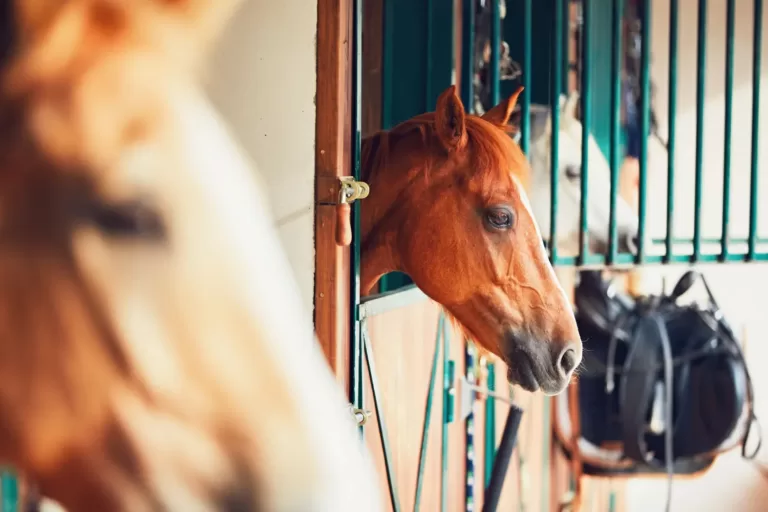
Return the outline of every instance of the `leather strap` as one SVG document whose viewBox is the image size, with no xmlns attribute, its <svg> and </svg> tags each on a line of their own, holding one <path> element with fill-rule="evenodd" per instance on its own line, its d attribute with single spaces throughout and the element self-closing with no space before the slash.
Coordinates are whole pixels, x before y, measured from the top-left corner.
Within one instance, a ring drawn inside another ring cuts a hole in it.
<svg viewBox="0 0 768 512">
<path fill-rule="evenodd" d="M 647 412 L 652 398 L 657 377 L 656 363 L 659 359 L 660 350 L 663 363 L 665 395 L 664 402 L 665 426 L 665 465 L 668 477 L 666 511 L 670 511 L 673 478 L 674 474 L 673 433 L 673 389 L 674 384 L 671 346 L 663 319 L 660 314 L 650 313 L 641 318 L 637 324 L 631 350 L 624 367 L 621 405 L 624 437 L 624 454 L 632 458 L 650 464 L 654 462 L 648 458 L 647 447 L 644 438 Z"/>
<path fill-rule="evenodd" d="M 647 447 L 644 439 L 647 422 L 647 413 L 653 397 L 655 384 L 657 380 L 657 372 L 661 343 L 658 325 L 651 314 L 639 320 L 635 328 L 633 339 L 623 368 L 620 397 L 624 455 L 640 462 L 648 462 L 647 453 Z"/>
</svg>

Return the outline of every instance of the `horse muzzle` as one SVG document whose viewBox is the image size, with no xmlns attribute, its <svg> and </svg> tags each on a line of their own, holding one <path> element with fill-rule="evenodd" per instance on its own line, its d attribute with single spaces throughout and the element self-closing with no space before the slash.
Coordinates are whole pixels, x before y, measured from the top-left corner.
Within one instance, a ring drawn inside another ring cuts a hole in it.
<svg viewBox="0 0 768 512">
<path fill-rule="evenodd" d="M 561 393 L 569 384 L 572 376 L 577 367 L 581 364 L 582 356 L 581 344 L 577 341 L 569 342 L 542 341 L 529 336 L 509 331 L 504 338 L 504 358 L 508 366 L 507 378 L 510 383 L 519 385 L 524 389 L 531 392 L 541 391 L 546 395 L 552 396 Z"/>
</svg>

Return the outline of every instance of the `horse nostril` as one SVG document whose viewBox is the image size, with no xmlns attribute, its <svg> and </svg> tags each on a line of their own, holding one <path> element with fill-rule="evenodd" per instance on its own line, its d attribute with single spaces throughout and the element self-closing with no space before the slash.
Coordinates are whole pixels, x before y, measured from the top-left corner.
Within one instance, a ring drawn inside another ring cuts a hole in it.
<svg viewBox="0 0 768 512">
<path fill-rule="evenodd" d="M 576 351 L 572 348 L 568 348 L 561 353 L 558 363 L 558 368 L 566 375 L 572 371 L 576 367 L 578 363 Z"/>
</svg>

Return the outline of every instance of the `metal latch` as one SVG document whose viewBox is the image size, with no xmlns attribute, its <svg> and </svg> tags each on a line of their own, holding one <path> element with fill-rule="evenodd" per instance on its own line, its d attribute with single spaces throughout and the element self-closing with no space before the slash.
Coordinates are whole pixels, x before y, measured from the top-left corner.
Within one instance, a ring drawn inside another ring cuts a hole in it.
<svg viewBox="0 0 768 512">
<path fill-rule="evenodd" d="M 335 236 L 337 244 L 341 246 L 348 246 L 352 240 L 351 217 L 351 204 L 356 201 L 368 197 L 370 192 L 370 188 L 368 184 L 362 181 L 355 180 L 353 176 L 343 176 L 334 178 L 332 183 L 328 183 L 324 186 L 320 182 L 318 197 L 318 204 L 323 205 L 334 205 L 336 208 L 336 225 Z"/>
<path fill-rule="evenodd" d="M 350 176 L 344 176 L 339 178 L 340 186 L 338 204 L 352 204 L 355 200 L 367 198 L 371 189 L 366 182 L 356 180 Z"/>
<path fill-rule="evenodd" d="M 357 426 L 363 426 L 372 415 L 371 411 L 366 410 L 362 409 L 356 408 L 351 404 L 349 404 L 349 410 L 356 422 Z"/>
</svg>

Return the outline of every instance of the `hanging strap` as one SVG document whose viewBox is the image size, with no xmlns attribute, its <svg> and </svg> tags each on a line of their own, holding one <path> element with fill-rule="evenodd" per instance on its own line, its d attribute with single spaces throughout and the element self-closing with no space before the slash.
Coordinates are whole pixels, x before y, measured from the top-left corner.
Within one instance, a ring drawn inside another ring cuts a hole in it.
<svg viewBox="0 0 768 512">
<path fill-rule="evenodd" d="M 649 316 L 638 321 L 622 373 L 622 383 L 620 393 L 622 427 L 623 433 L 623 451 L 627 457 L 640 462 L 648 462 L 647 448 L 644 439 L 647 422 L 646 417 L 648 409 L 653 399 L 655 386 L 657 381 L 657 365 L 660 346 L 660 335 L 654 321 Z"/>
<path fill-rule="evenodd" d="M 665 426 L 664 430 L 665 450 L 665 464 L 668 476 L 668 484 L 666 510 L 670 508 L 672 484 L 674 473 L 673 434 L 673 391 L 674 387 L 673 364 L 671 346 L 663 320 L 659 314 L 651 313 L 638 321 L 627 359 L 624 366 L 621 396 L 621 409 L 624 449 L 624 454 L 632 459 L 646 463 L 652 463 L 648 456 L 647 446 L 644 439 L 647 423 L 646 416 L 654 394 L 654 390 L 657 380 L 657 363 L 660 348 L 662 353 L 664 382 L 664 404 Z"/>
<path fill-rule="evenodd" d="M 523 411 L 513 404 L 510 408 L 500 443 L 494 461 L 489 484 L 485 492 L 482 512 L 496 512 L 507 471 L 517 440 L 518 431 L 521 421 Z"/>
</svg>

